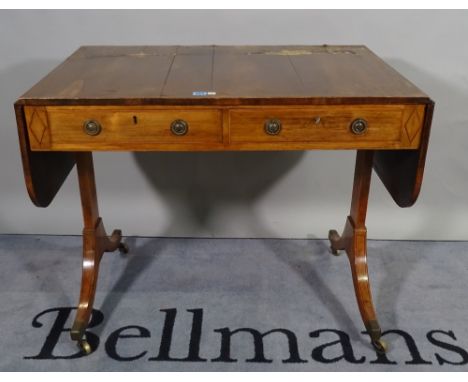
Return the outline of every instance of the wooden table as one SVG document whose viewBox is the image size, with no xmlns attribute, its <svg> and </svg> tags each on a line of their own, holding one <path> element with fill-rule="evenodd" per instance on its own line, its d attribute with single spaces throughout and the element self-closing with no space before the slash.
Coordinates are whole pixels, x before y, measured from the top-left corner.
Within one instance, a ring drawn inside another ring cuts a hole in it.
<svg viewBox="0 0 468 382">
<path fill-rule="evenodd" d="M 93 351 L 84 337 L 93 307 L 100 260 L 104 252 L 127 251 L 119 229 L 107 235 L 98 209 L 92 151 L 210 151 L 352 149 L 357 151 L 351 209 L 341 236 L 334 230 L 329 231 L 332 253 L 345 249 L 350 262 L 358 306 L 365 326 L 377 351 L 386 351 L 371 296 L 366 256 L 366 215 L 372 168 L 374 169 L 399 207 L 410 207 L 417 199 L 421 186 L 434 104 L 427 96 L 364 46 L 96 46 L 82 47 L 15 102 L 15 107 L 25 179 L 30 198 L 39 207 L 48 207 L 76 162 L 84 221 L 82 282 L 78 308 L 71 334 L 85 352 Z"/>
</svg>

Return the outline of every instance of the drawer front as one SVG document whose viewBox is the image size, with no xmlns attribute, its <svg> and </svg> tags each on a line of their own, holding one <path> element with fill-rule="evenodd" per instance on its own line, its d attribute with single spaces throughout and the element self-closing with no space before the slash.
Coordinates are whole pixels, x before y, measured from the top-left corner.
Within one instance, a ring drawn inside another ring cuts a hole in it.
<svg viewBox="0 0 468 382">
<path fill-rule="evenodd" d="M 425 111 L 425 105 L 325 105 L 321 106 L 287 107 L 234 107 L 208 108 L 194 107 L 120 106 L 25 106 L 25 113 L 31 149 L 39 151 L 83 151 L 100 150 L 145 151 L 149 150 L 160 151 L 265 150 L 352 149 L 415 149 L 419 146 Z"/>
<path fill-rule="evenodd" d="M 222 143 L 222 113 L 217 110 L 164 109 L 115 107 L 35 107 L 26 109 L 31 149 L 36 150 L 129 150 L 171 149 L 191 145 L 209 145 Z"/>
<path fill-rule="evenodd" d="M 304 143 L 305 147 L 326 148 L 418 148 L 420 140 L 420 133 L 423 125 L 424 105 L 376 105 L 362 106 L 350 105 L 334 106 L 317 106 L 300 108 L 238 109 L 230 111 L 230 140 L 232 144 L 248 144 L 246 143 L 293 145 Z"/>
</svg>

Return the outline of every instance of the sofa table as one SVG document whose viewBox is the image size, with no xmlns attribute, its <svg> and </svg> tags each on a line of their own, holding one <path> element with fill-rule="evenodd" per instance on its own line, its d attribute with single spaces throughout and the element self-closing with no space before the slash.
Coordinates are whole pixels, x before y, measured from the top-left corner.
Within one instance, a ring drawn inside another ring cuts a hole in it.
<svg viewBox="0 0 468 382">
<path fill-rule="evenodd" d="M 86 339 L 86 332 L 93 306 L 100 260 L 104 252 L 129 250 L 121 240 L 121 230 L 116 230 L 108 237 L 98 210 L 92 151 L 212 151 L 350 149 L 357 151 L 351 207 L 342 235 L 333 230 L 329 232 L 332 254 L 344 249 L 349 259 L 359 311 L 372 343 L 378 352 L 384 352 L 385 348 L 372 300 L 367 265 L 365 222 L 372 169 L 376 172 L 399 207 L 410 207 L 417 199 L 421 186 L 434 104 L 430 98 L 364 46 L 324 46 L 83 46 L 17 100 L 15 108 L 25 180 L 30 197 L 37 207 L 48 207 L 76 162 L 84 222 L 82 281 L 78 307 L 71 335 L 86 353 L 93 351 Z"/>
</svg>

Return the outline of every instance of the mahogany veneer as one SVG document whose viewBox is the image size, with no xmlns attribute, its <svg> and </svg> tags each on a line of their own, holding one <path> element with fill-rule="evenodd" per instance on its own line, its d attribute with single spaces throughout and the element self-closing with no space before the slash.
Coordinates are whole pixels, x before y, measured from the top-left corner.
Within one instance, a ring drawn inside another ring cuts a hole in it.
<svg viewBox="0 0 468 382">
<path fill-rule="evenodd" d="M 84 337 L 94 302 L 100 258 L 105 251 L 127 250 L 118 229 L 108 238 L 98 211 L 92 155 L 92 151 L 209 151 L 355 149 L 357 154 L 351 209 L 342 236 L 332 229 L 329 234 L 332 252 L 342 249 L 348 254 L 360 313 L 377 352 L 385 350 L 371 295 L 367 265 L 365 221 L 372 169 L 373 167 L 395 201 L 401 207 L 411 206 L 417 199 L 421 186 L 434 104 L 430 98 L 364 46 L 325 46 L 89 46 L 80 48 L 20 98 L 15 107 L 26 186 L 32 200 L 39 208 L 48 206 L 73 167 L 77 164 L 84 221 L 83 240 L 83 275 L 77 316 L 71 334 L 86 352 L 93 351 Z"/>
</svg>

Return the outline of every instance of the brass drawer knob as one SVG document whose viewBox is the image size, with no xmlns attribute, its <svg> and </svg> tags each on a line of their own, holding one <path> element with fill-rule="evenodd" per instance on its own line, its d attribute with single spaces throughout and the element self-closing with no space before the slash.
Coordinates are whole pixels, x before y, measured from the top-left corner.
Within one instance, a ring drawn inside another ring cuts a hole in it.
<svg viewBox="0 0 468 382">
<path fill-rule="evenodd" d="M 91 136 L 95 136 L 101 133 L 102 128 L 99 122 L 95 120 L 86 120 L 83 125 L 85 133 Z"/>
<path fill-rule="evenodd" d="M 368 124 L 366 120 L 359 118 L 353 121 L 350 128 L 352 133 L 358 135 L 360 135 L 366 132 L 368 127 Z"/>
<path fill-rule="evenodd" d="M 270 119 L 265 122 L 264 128 L 266 133 L 270 135 L 278 135 L 280 132 L 282 127 L 281 122 L 280 120 L 276 119 Z"/>
<path fill-rule="evenodd" d="M 171 124 L 171 132 L 175 135 L 182 136 L 188 133 L 188 124 L 186 121 L 179 119 L 176 120 L 174 120 Z"/>
</svg>

